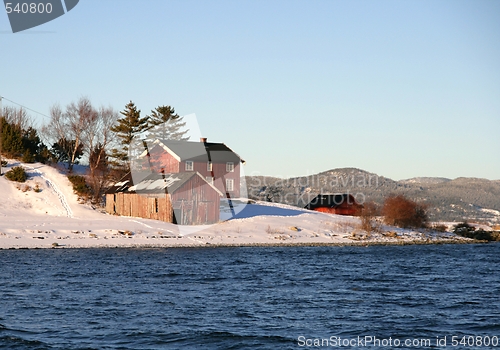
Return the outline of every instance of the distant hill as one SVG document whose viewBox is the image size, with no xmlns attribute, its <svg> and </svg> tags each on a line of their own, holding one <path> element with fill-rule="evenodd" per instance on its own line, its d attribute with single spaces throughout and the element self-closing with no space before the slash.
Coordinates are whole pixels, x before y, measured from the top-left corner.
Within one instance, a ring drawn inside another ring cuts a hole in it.
<svg viewBox="0 0 500 350">
<path fill-rule="evenodd" d="M 417 178 L 413 178 L 399 181 L 400 183 L 417 184 L 428 184 L 426 185 L 432 184 L 436 184 L 451 181 L 451 179 L 439 177 L 415 177 Z"/>
<path fill-rule="evenodd" d="M 305 206 L 309 200 L 319 193 L 351 193 L 360 201 L 373 201 L 381 204 L 389 194 L 402 194 L 414 200 L 424 202 L 429 205 L 429 216 L 432 221 L 461 221 L 465 220 L 494 223 L 500 223 L 500 180 L 491 181 L 486 179 L 470 178 L 463 178 L 451 179 L 436 177 L 421 177 L 397 181 L 356 168 L 339 168 L 313 175 L 286 179 L 262 176 L 254 177 L 246 176 L 249 198 L 253 199 L 290 204 L 301 207 Z"/>
</svg>

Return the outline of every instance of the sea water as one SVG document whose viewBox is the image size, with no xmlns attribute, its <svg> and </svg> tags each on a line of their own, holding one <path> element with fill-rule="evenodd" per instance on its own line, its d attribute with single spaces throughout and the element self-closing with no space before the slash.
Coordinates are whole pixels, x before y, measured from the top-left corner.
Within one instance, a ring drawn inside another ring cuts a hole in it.
<svg viewBox="0 0 500 350">
<path fill-rule="evenodd" d="M 227 349 L 384 348 L 435 348 L 472 349 L 500 348 L 500 244 L 478 244 L 474 245 L 383 246 L 361 247 L 290 247 L 139 249 L 83 249 L 9 250 L 0 251 L 0 349 Z"/>
</svg>

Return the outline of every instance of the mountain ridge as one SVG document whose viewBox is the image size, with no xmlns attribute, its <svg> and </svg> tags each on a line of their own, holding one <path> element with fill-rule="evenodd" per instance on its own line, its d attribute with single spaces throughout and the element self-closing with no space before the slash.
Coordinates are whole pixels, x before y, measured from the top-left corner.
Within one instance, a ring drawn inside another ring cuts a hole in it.
<svg viewBox="0 0 500 350">
<path fill-rule="evenodd" d="M 493 180 L 471 177 L 460 177 L 453 179 L 438 177 L 419 177 L 401 180 L 395 180 L 361 169 L 349 167 L 350 168 L 335 168 L 315 174 L 284 179 L 262 176 L 257 177 L 247 176 L 248 198 L 290 204 L 301 207 L 305 206 L 310 199 L 320 193 L 351 193 L 361 202 L 373 201 L 382 205 L 385 198 L 391 194 L 402 194 L 414 200 L 425 203 L 429 208 L 430 219 L 434 221 L 461 221 L 468 220 L 495 224 L 500 223 L 500 215 L 495 214 L 500 210 L 500 180 Z"/>
</svg>

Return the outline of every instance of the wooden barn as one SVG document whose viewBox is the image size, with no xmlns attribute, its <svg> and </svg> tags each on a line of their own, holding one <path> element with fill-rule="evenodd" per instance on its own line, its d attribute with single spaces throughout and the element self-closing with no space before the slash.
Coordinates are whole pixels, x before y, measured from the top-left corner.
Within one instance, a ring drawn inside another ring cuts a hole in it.
<svg viewBox="0 0 500 350">
<path fill-rule="evenodd" d="M 322 212 L 341 215 L 348 215 L 352 216 L 359 215 L 360 211 L 363 206 L 357 203 L 354 197 L 350 194 L 319 194 L 304 207 L 307 209 Z"/>
<path fill-rule="evenodd" d="M 222 193 L 209 183 L 197 172 L 184 172 L 182 173 L 152 173 L 135 184 L 130 173 L 109 189 L 106 193 L 106 211 L 110 214 L 146 218 L 164 221 L 182 225 L 193 225 L 212 224 L 219 221 L 220 213 L 220 200 Z"/>
</svg>

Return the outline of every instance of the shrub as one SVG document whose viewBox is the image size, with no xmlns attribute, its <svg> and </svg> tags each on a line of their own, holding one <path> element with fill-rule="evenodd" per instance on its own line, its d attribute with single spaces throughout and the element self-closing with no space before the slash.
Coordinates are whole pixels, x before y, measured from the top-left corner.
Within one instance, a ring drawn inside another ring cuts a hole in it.
<svg viewBox="0 0 500 350">
<path fill-rule="evenodd" d="M 6 173 L 5 175 L 9 180 L 19 182 L 25 182 L 27 179 L 27 175 L 23 167 L 19 166 L 16 166 Z"/>
<path fill-rule="evenodd" d="M 375 232 L 380 231 L 380 225 L 376 220 L 376 216 L 380 215 L 380 208 L 376 203 L 372 202 L 365 203 L 360 211 L 360 218 L 361 222 L 360 227 L 363 230 L 367 232 Z"/>
<path fill-rule="evenodd" d="M 382 210 L 382 214 L 384 215 L 384 219 L 387 224 L 404 228 L 422 228 L 426 227 L 428 219 L 425 205 L 420 204 L 408 199 L 402 195 L 393 196 L 386 198 Z"/>
<path fill-rule="evenodd" d="M 467 237 L 477 229 L 473 226 L 472 226 L 466 222 L 462 222 L 464 223 L 460 223 L 454 226 L 453 231 L 456 234 L 458 234 L 462 236 Z"/>
<path fill-rule="evenodd" d="M 68 180 L 72 183 L 74 192 L 78 195 L 82 197 L 87 198 L 91 195 L 91 192 L 89 187 L 86 183 L 85 177 L 78 175 L 68 175 Z"/>
<path fill-rule="evenodd" d="M 34 189 L 34 192 L 38 193 L 42 192 L 42 188 L 41 190 L 39 183 L 37 182 Z"/>
<path fill-rule="evenodd" d="M 266 232 L 269 234 L 283 234 L 284 232 L 283 230 L 275 228 L 271 228 L 271 227 L 269 224 L 267 228 L 266 227 Z"/>
<path fill-rule="evenodd" d="M 438 232 L 445 233 L 443 232 L 447 232 L 448 229 L 446 225 L 442 224 L 436 224 L 432 226 L 432 229 Z"/>
<path fill-rule="evenodd" d="M 8 162 L 4 160 L 1 161 L 1 166 L 4 167 L 6 167 L 8 164 Z"/>
<path fill-rule="evenodd" d="M 473 226 L 465 222 L 458 224 L 454 226 L 454 233 L 463 237 L 470 238 L 478 240 L 495 241 L 500 241 L 500 235 L 496 232 L 491 231 L 478 230 Z"/>
<path fill-rule="evenodd" d="M 490 236 L 492 241 L 500 241 L 500 232 L 497 232 L 493 231 L 495 232 L 490 232 Z"/>
<path fill-rule="evenodd" d="M 24 153 L 22 159 L 23 162 L 26 163 L 34 163 L 35 161 L 35 156 L 27 149 Z"/>
</svg>

